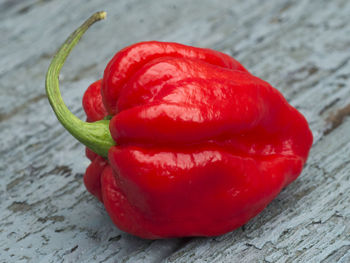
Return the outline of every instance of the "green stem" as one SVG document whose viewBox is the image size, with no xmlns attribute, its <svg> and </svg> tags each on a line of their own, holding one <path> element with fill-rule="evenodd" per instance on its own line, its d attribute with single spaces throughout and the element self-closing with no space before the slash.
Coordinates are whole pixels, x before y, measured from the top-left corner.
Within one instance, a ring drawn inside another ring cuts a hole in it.
<svg viewBox="0 0 350 263">
<path fill-rule="evenodd" d="M 59 49 L 52 61 L 49 67 L 46 77 L 46 92 L 51 106 L 60 122 L 74 137 L 97 154 L 107 158 L 108 151 L 115 143 L 111 136 L 109 129 L 109 120 L 103 120 L 91 123 L 89 123 L 82 121 L 70 112 L 63 100 L 59 88 L 59 73 L 66 59 L 73 48 L 79 41 L 82 36 L 90 26 L 96 22 L 105 18 L 107 14 L 104 12 L 98 12 L 94 14 L 87 20 L 75 31 L 68 38 Z"/>
</svg>

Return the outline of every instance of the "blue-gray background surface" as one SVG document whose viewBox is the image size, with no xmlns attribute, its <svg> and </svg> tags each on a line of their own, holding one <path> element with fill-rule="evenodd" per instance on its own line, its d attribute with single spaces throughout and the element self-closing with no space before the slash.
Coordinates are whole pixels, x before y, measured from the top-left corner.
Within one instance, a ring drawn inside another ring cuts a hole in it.
<svg viewBox="0 0 350 263">
<path fill-rule="evenodd" d="M 162 1 L 122 0 L 118 1 L 54 0 L 0 0 L 0 220 L 0 262 L 256 262 L 350 262 L 350 118 L 350 2 L 346 0 L 322 1 L 293 0 L 205 1 Z M 44 92 L 44 77 L 51 58 L 58 47 L 71 32 L 94 12 L 101 10 L 108 11 L 108 19 L 95 25 L 87 33 L 68 59 L 61 74 L 61 90 L 68 106 L 79 117 L 84 118 L 81 106 L 82 94 L 90 83 L 101 77 L 104 67 L 116 51 L 132 43 L 145 40 L 173 41 L 191 45 L 212 48 L 232 55 L 244 64 L 252 73 L 269 82 L 283 93 L 291 104 L 299 109 L 309 121 L 315 138 L 308 162 L 301 176 L 289 186 L 259 215 L 243 227 L 225 235 L 213 238 L 193 238 L 150 241 L 137 238 L 122 232 L 115 227 L 102 207 L 85 189 L 82 183 L 82 176 L 88 164 L 83 147 L 77 142 L 59 125 L 50 108 Z"/>
</svg>

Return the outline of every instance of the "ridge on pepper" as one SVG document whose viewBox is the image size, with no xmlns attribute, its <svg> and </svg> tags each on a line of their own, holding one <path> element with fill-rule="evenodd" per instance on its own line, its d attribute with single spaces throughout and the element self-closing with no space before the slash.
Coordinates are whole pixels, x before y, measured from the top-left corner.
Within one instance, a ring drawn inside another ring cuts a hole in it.
<svg viewBox="0 0 350 263">
<path fill-rule="evenodd" d="M 103 135 L 109 128 L 107 139 L 103 142 L 103 136 L 97 141 L 90 137 L 80 139 L 79 134 L 85 131 L 72 131 L 73 135 L 87 146 L 86 155 L 92 161 L 83 177 L 86 188 L 102 202 L 113 221 L 120 229 L 143 238 L 152 239 L 191 236 L 215 236 L 231 231 L 241 226 L 259 213 L 278 195 L 281 190 L 299 176 L 307 159 L 313 138 L 306 119 L 288 103 L 279 91 L 266 82 L 252 75 L 234 58 L 214 50 L 192 47 L 175 43 L 150 41 L 135 44 L 125 48 L 115 54 L 105 69 L 103 78 L 90 85 L 83 97 L 83 106 L 90 126 L 103 121 Z M 104 148 L 98 146 L 101 140 Z"/>
</svg>

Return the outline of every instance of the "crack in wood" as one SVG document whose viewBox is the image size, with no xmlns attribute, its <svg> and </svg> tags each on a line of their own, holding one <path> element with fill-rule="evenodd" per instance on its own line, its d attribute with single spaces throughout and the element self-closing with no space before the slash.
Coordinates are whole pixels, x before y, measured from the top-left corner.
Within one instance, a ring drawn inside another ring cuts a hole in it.
<svg viewBox="0 0 350 263">
<path fill-rule="evenodd" d="M 10 210 L 15 213 L 18 212 L 25 212 L 31 210 L 32 206 L 33 205 L 29 205 L 26 201 L 21 202 L 19 201 L 14 201 L 11 205 L 6 208 L 9 210 Z"/>
<path fill-rule="evenodd" d="M 330 127 L 324 131 L 324 135 L 328 135 L 329 134 L 343 123 L 344 119 L 348 116 L 350 116 L 350 104 L 347 105 L 340 109 L 335 112 L 331 113 L 326 120 L 328 124 L 329 122 Z"/>
<path fill-rule="evenodd" d="M 22 112 L 29 106 L 45 98 L 47 98 L 46 94 L 40 94 L 30 99 L 24 103 L 20 106 L 13 109 L 8 113 L 0 113 L 0 122 L 10 119 L 18 114 Z"/>
</svg>

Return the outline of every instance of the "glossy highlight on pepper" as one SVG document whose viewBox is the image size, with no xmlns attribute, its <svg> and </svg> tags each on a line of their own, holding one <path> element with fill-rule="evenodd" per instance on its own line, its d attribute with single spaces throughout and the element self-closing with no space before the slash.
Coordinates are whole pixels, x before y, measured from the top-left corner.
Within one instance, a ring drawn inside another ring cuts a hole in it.
<svg viewBox="0 0 350 263">
<path fill-rule="evenodd" d="M 215 236 L 231 231 L 241 226 L 264 209 L 278 194 L 285 187 L 299 176 L 306 161 L 312 142 L 312 134 L 304 117 L 284 99 L 281 93 L 266 82 L 250 74 L 238 61 L 223 53 L 208 49 L 192 47 L 176 43 L 149 41 L 129 46 L 116 53 L 107 66 L 102 79 L 90 85 L 83 97 L 83 106 L 89 123 L 80 130 L 75 130 L 65 123 L 74 118 L 67 113 L 56 113 L 61 109 L 53 106 L 57 116 L 71 116 L 59 119 L 70 132 L 87 146 L 86 153 L 91 162 L 84 176 L 85 187 L 102 202 L 113 221 L 120 229 L 143 238 L 153 239 L 190 236 Z M 83 134 L 91 127 L 96 131 L 100 126 L 90 126 L 100 122 L 109 125 L 109 134 L 97 140 Z M 56 92 L 50 92 L 52 84 L 47 80 L 48 97 L 57 97 L 58 78 Z M 73 33 L 68 42 L 78 36 Z M 50 99 L 51 105 L 58 100 Z M 74 46 L 77 41 L 67 43 Z M 99 148 L 102 140 L 104 146 Z M 63 53 L 68 56 L 69 51 Z"/>
</svg>

